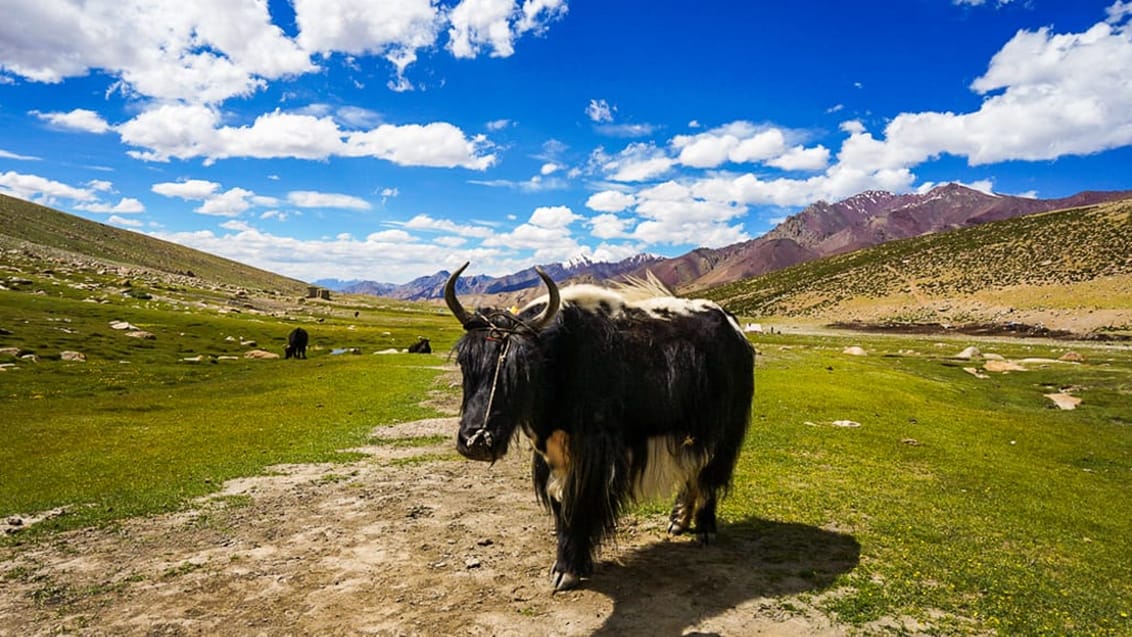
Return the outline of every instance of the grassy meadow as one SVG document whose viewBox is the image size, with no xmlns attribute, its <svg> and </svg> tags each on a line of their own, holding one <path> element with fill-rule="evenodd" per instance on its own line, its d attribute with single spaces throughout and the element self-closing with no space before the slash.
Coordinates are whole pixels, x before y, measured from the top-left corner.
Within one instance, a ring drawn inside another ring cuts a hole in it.
<svg viewBox="0 0 1132 637">
<path fill-rule="evenodd" d="M 996 632 L 1003 635 L 1132 634 L 1132 586 L 1128 579 L 1132 540 L 1132 353 L 1126 345 L 791 332 L 752 336 L 759 350 L 753 422 L 730 495 L 720 510 L 725 522 L 768 520 L 809 525 L 851 536 L 860 546 L 859 564 L 809 601 L 862 632 L 902 632 L 877 621 L 894 616 L 936 635 Z M 446 353 L 461 328 L 432 305 L 379 306 L 377 301 L 346 299 L 276 315 L 232 305 L 204 290 L 151 287 L 146 295 L 78 289 L 55 274 L 23 270 L 0 297 L 0 346 L 33 352 L 39 362 L 0 353 L 0 411 L 0 519 L 65 507 L 67 513 L 0 540 L 13 548 L 49 540 L 55 531 L 178 509 L 194 497 L 217 490 L 227 478 L 257 474 L 274 463 L 356 460 L 340 450 L 363 443 L 374 426 L 435 415 L 422 401 L 431 392 L 458 392 L 440 381 Z M 250 345 L 280 353 L 286 333 L 297 324 L 312 332 L 308 361 L 243 359 Z M 1046 359 L 1022 363 L 1027 371 L 983 372 L 983 360 L 960 361 L 953 357 L 971 343 L 1011 360 Z M 405 348 L 421 334 L 433 338 L 434 356 L 371 354 L 387 347 Z M 1042 395 L 1065 390 L 1084 400 L 1077 410 L 1059 411 Z M 156 338 L 128 338 L 108 325 L 125 320 Z M 1071 347 L 1085 358 L 1081 363 L 1054 362 Z M 86 363 L 59 360 L 62 350 L 83 351 Z M 842 353 L 849 344 L 863 347 L 866 357 Z M 357 347 L 363 354 L 332 355 L 332 350 Z M 984 379 L 963 370 L 977 366 Z"/>
</svg>

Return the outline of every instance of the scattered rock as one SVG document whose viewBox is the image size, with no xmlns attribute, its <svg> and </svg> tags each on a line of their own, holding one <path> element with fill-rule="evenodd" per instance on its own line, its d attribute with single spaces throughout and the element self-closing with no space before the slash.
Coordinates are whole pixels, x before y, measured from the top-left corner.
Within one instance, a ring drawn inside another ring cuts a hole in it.
<svg viewBox="0 0 1132 637">
<path fill-rule="evenodd" d="M 1067 393 L 1060 393 L 1045 394 L 1045 397 L 1051 400 L 1058 409 L 1065 410 L 1073 410 L 1082 402 L 1081 398 L 1073 396 Z"/>
<path fill-rule="evenodd" d="M 989 360 L 1002 361 L 1006 358 L 999 354 L 995 353 L 986 353 L 982 356 L 985 360 Z"/>
<path fill-rule="evenodd" d="M 6 347 L 4 348 L 0 348 L 0 355 L 5 355 L 15 357 L 21 357 L 31 352 L 22 348 L 16 347 Z"/>
<path fill-rule="evenodd" d="M 1084 357 L 1079 353 L 1075 351 L 1070 351 L 1066 353 L 1057 359 L 1060 361 L 1069 362 L 1084 362 Z"/>
<path fill-rule="evenodd" d="M 900 441 L 904 444 L 911 446 L 920 446 L 922 443 L 915 439 L 911 438 L 905 438 Z"/>
<path fill-rule="evenodd" d="M 832 425 L 836 427 L 853 428 L 859 427 L 862 425 L 860 423 L 850 420 L 836 420 L 832 422 Z"/>
<path fill-rule="evenodd" d="M 976 378 L 985 379 L 989 378 L 989 376 L 980 372 L 977 368 L 971 367 L 964 367 L 963 370 L 964 371 L 976 377 Z"/>
<path fill-rule="evenodd" d="M 842 353 L 847 355 L 858 356 L 866 356 L 867 352 L 862 348 L 858 346 L 851 346 L 845 348 Z"/>
<path fill-rule="evenodd" d="M 136 338 L 148 340 L 156 340 L 156 336 L 149 332 L 141 330 L 126 332 L 125 336 L 133 338 Z"/>
<path fill-rule="evenodd" d="M 984 367 L 986 371 L 991 372 L 1003 373 L 1013 371 L 1027 371 L 1027 369 L 1021 365 L 1013 361 L 1003 360 L 989 360 L 985 362 Z"/>
<path fill-rule="evenodd" d="M 120 330 L 136 330 L 140 329 L 126 321 L 112 321 L 109 325 L 111 329 Z"/>
<path fill-rule="evenodd" d="M 969 346 L 954 357 L 958 359 L 967 360 L 975 358 L 980 358 L 982 355 L 980 350 L 974 346 Z"/>
<path fill-rule="evenodd" d="M 244 358 L 251 359 L 277 359 L 281 357 L 274 352 L 270 352 L 263 350 L 258 349 L 254 350 L 250 350 L 244 354 Z"/>
<path fill-rule="evenodd" d="M 85 354 L 75 351 L 62 351 L 61 354 L 61 360 L 65 361 L 84 362 L 87 360 Z"/>
<path fill-rule="evenodd" d="M 180 359 L 182 362 L 186 362 L 195 363 L 203 361 L 203 355 L 198 355 L 191 357 L 187 357 Z"/>
<path fill-rule="evenodd" d="M 257 341 L 253 340 L 242 340 L 239 344 L 243 347 L 250 347 L 254 348 L 258 347 Z"/>
</svg>

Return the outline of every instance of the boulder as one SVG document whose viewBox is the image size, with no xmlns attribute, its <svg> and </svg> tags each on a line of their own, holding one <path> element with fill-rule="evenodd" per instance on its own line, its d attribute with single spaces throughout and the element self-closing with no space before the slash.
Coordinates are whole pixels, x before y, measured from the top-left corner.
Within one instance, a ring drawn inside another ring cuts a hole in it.
<svg viewBox="0 0 1132 637">
<path fill-rule="evenodd" d="M 980 358 L 982 355 L 980 350 L 974 346 L 969 346 L 955 356 L 956 359 L 969 360 L 973 358 Z"/>
<path fill-rule="evenodd" d="M 1070 351 L 1066 353 L 1057 359 L 1060 361 L 1069 362 L 1083 362 L 1084 358 L 1081 354 L 1075 351 Z"/>
<path fill-rule="evenodd" d="M 63 351 L 60 356 L 62 361 L 86 362 L 86 357 L 83 353 L 75 351 Z"/>
<path fill-rule="evenodd" d="M 858 346 L 851 346 L 847 347 L 843 350 L 843 354 L 855 356 L 866 356 L 867 352 L 862 348 Z"/>
<path fill-rule="evenodd" d="M 125 336 L 135 338 L 150 340 L 155 340 L 156 336 L 149 332 L 141 330 L 126 332 Z"/>
<path fill-rule="evenodd" d="M 276 359 L 280 358 L 279 354 L 257 349 L 255 350 L 250 350 L 244 354 L 244 358 L 251 359 Z"/>
</svg>

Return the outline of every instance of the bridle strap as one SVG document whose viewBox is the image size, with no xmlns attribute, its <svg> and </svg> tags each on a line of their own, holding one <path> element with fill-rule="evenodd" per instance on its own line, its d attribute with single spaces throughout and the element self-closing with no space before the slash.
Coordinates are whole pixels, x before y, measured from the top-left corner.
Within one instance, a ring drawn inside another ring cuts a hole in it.
<svg viewBox="0 0 1132 637">
<path fill-rule="evenodd" d="M 503 343 L 497 361 L 492 384 L 481 430 L 486 430 L 494 399 L 502 367 L 504 361 L 510 345 L 510 334 L 507 334 L 502 337 Z"/>
</svg>

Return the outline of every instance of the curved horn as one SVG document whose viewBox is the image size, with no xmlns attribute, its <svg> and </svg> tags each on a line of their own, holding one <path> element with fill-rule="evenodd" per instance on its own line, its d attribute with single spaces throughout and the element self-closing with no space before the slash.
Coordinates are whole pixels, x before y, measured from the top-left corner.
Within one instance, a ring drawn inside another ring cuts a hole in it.
<svg viewBox="0 0 1132 637">
<path fill-rule="evenodd" d="M 532 323 L 532 328 L 537 331 L 546 326 L 554 317 L 559 309 L 560 301 L 559 291 L 557 286 L 551 278 L 540 268 L 536 268 L 536 272 L 547 286 L 549 295 L 547 307 L 544 310 Z"/>
<path fill-rule="evenodd" d="M 463 307 L 457 299 L 455 290 L 457 280 L 461 274 L 468 266 L 470 262 L 466 262 L 460 268 L 450 275 L 445 286 L 444 297 L 448 307 L 455 317 L 459 320 L 462 325 L 468 323 L 473 317 Z"/>
</svg>

